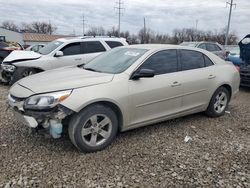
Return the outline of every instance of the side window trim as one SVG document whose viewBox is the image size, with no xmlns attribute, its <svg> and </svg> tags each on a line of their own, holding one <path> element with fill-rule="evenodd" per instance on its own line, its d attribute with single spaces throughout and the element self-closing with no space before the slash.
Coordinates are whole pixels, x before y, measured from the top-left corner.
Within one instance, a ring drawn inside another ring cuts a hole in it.
<svg viewBox="0 0 250 188">
<path fill-rule="evenodd" d="M 216 64 L 210 59 L 212 58 L 210 58 L 205 54 L 203 54 L 204 62 L 205 66 L 203 67 L 210 67 L 206 65 L 206 62 L 205 57 L 212 63 L 211 67 L 212 66 Z"/>
<path fill-rule="evenodd" d="M 163 49 L 159 50 L 151 54 L 147 57 L 146 57 L 142 63 L 136 67 L 134 71 L 132 72 L 131 76 L 141 68 L 144 63 L 146 63 L 149 58 L 157 54 L 157 53 L 169 50 L 175 50 L 176 52 L 176 59 L 177 67 L 177 71 L 173 72 L 170 73 L 180 72 L 179 71 L 179 64 L 178 53 L 178 49 L 164 49 L 162 50 Z M 171 74 L 169 73 L 165 73 L 163 74 L 157 74 L 154 76 L 158 76 L 166 74 Z"/>
</svg>

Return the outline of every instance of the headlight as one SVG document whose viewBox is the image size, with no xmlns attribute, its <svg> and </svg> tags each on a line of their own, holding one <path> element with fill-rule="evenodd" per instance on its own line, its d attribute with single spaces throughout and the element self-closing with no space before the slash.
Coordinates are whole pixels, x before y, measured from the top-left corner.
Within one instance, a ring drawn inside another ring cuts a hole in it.
<svg viewBox="0 0 250 188">
<path fill-rule="evenodd" d="M 50 109 L 54 107 L 64 100 L 69 97 L 72 91 L 73 90 L 66 90 L 68 91 L 64 91 L 58 92 L 45 94 L 37 95 L 32 96 L 27 99 L 26 100 L 24 103 L 24 109 L 33 110 L 46 110 Z"/>
<path fill-rule="evenodd" d="M 10 72 L 14 72 L 16 68 L 14 65 L 12 65 L 2 64 L 1 66 L 3 70 Z"/>
</svg>

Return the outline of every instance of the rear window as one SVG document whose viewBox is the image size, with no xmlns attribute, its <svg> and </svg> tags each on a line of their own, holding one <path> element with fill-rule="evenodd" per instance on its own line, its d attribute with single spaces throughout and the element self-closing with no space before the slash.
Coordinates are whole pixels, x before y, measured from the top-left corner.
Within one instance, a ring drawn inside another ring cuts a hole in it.
<svg viewBox="0 0 250 188">
<path fill-rule="evenodd" d="M 207 50 L 210 51 L 221 51 L 221 49 L 218 45 L 214 44 L 206 44 L 207 46 Z"/>
<path fill-rule="evenodd" d="M 190 50 L 183 50 L 179 51 L 181 52 L 181 63 L 183 72 L 185 70 L 189 70 L 201 68 L 205 66 L 203 54 L 199 52 Z"/>
<path fill-rule="evenodd" d="M 105 41 L 108 45 L 110 48 L 114 48 L 117 47 L 122 46 L 124 45 L 120 42 L 116 41 Z"/>
</svg>

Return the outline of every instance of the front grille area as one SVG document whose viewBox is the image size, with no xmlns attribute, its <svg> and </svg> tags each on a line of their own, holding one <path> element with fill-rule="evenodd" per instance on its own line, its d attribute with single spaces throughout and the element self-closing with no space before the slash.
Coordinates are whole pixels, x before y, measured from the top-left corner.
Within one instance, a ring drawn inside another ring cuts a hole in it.
<svg viewBox="0 0 250 188">
<path fill-rule="evenodd" d="M 14 96 L 10 94 L 10 96 L 13 100 L 17 102 L 21 102 L 25 100 L 27 98 L 19 98 Z"/>
</svg>

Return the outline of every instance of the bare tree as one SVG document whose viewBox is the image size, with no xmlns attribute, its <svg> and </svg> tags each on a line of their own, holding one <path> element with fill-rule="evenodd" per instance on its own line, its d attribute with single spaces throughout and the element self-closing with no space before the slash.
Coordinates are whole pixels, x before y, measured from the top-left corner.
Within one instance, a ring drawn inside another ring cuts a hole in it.
<svg viewBox="0 0 250 188">
<path fill-rule="evenodd" d="M 112 27 L 111 30 L 108 30 L 107 33 L 108 36 L 113 36 L 118 37 L 119 35 L 119 31 L 114 27 Z"/>
<path fill-rule="evenodd" d="M 103 27 L 91 27 L 87 33 L 88 36 L 104 36 L 106 32 L 105 31 Z"/>
<path fill-rule="evenodd" d="M 50 23 L 44 22 L 33 22 L 29 24 L 25 23 L 22 23 L 22 27 L 21 27 L 23 32 L 37 33 L 48 34 L 52 34 L 58 29 Z"/>
<path fill-rule="evenodd" d="M 19 31 L 19 29 L 18 25 L 17 25 L 12 21 L 6 21 L 2 22 L 1 26 L 2 28 L 17 32 Z"/>
<path fill-rule="evenodd" d="M 151 43 L 154 37 L 154 33 L 153 30 L 152 30 L 149 28 L 147 28 L 145 32 L 144 28 L 143 28 L 141 29 L 140 30 L 138 34 L 138 36 L 141 41 L 141 43 Z"/>
</svg>

